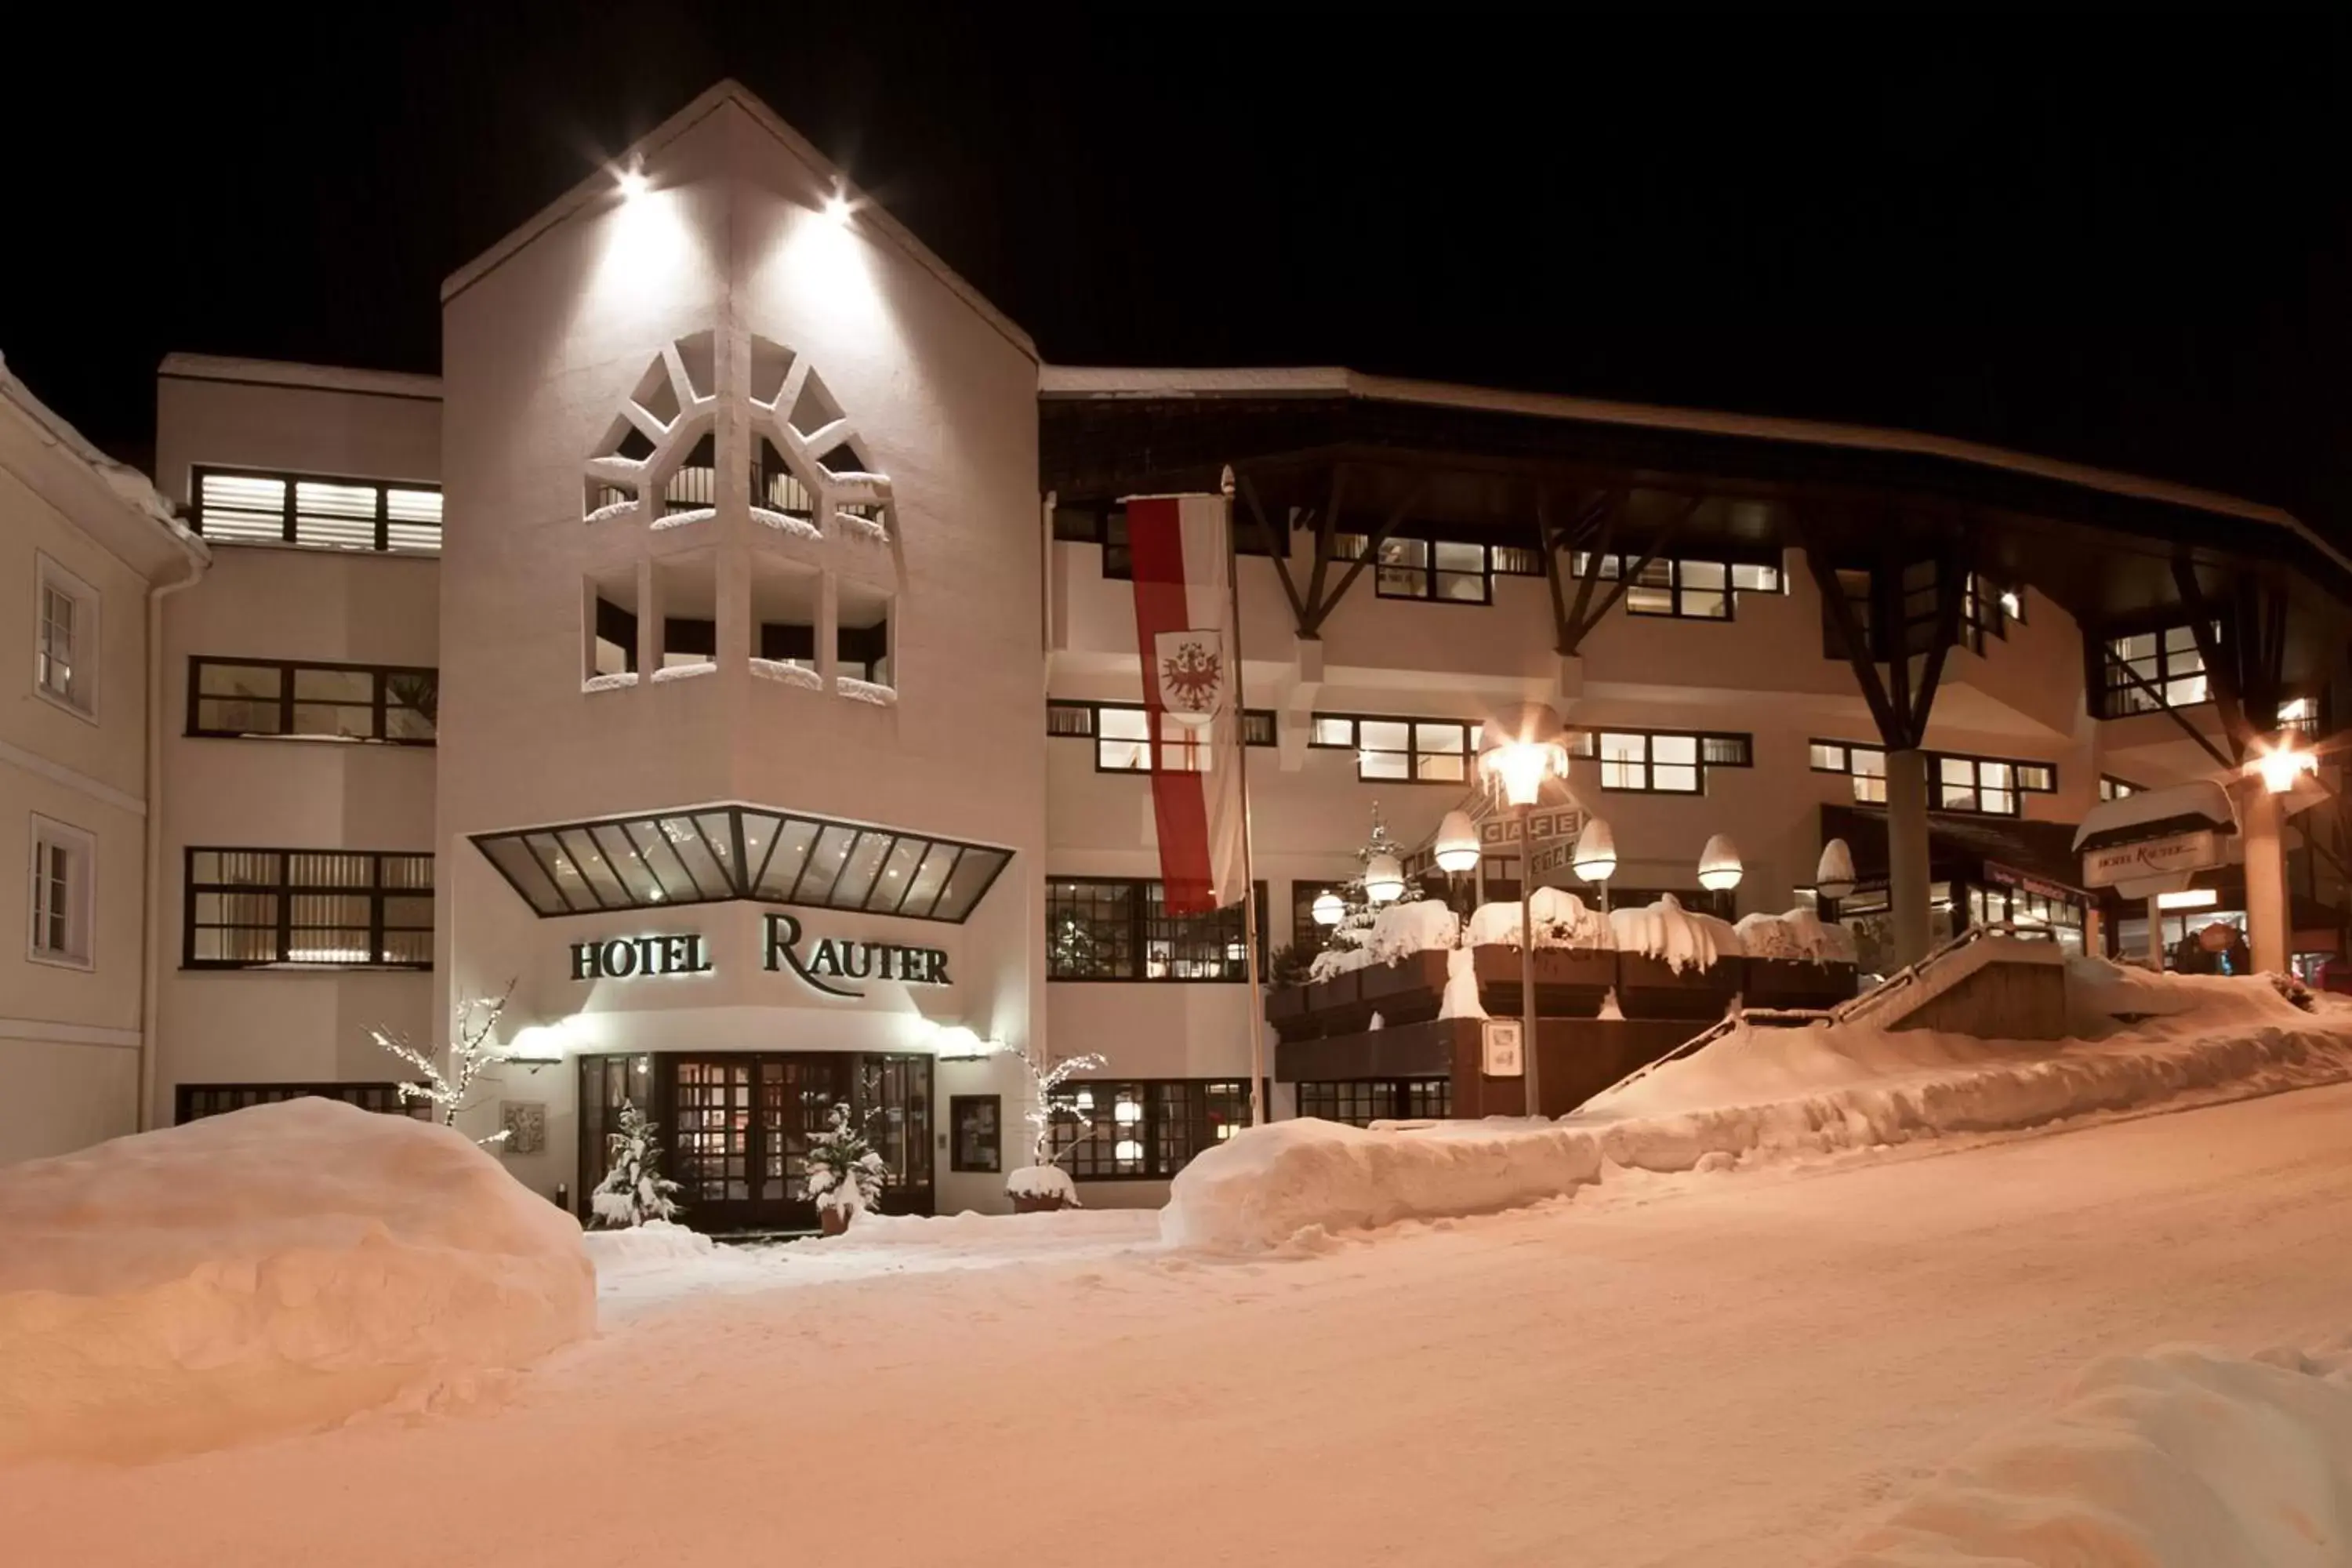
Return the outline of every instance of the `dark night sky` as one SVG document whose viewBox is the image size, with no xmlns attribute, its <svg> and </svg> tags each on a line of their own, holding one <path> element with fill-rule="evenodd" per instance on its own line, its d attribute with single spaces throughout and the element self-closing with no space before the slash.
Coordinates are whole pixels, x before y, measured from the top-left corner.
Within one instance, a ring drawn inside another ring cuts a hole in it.
<svg viewBox="0 0 2352 1568">
<path fill-rule="evenodd" d="M 1066 363 L 1327 363 L 1443 379 L 1923 428 L 2200 482 L 2287 506 L 2352 539 L 2352 190 L 2346 165 L 2352 30 L 2338 14 L 1947 14 L 1479 13 L 1469 7 L 1079 11 L 852 5 L 360 8 L 291 30 L 204 14 L 201 26 L 160 33 L 121 16 L 102 35 L 17 56 L 1 107 L 15 184 L 0 302 L 0 351 L 37 392 L 103 444 L 139 460 L 152 438 L 152 369 L 173 349 L 430 371 L 437 367 L 437 280 L 721 75 L 745 80 Z"/>
</svg>

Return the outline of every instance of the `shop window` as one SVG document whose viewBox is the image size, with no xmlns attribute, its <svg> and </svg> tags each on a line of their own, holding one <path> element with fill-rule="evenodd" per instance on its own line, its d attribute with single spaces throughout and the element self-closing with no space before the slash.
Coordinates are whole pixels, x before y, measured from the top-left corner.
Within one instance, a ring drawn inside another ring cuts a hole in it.
<svg viewBox="0 0 2352 1568">
<path fill-rule="evenodd" d="M 301 1098 L 318 1098 L 337 1100 L 372 1112 L 431 1120 L 431 1103 L 425 1100 L 404 1097 L 397 1082 L 349 1082 L 307 1083 L 261 1082 L 181 1084 L 175 1087 L 174 1124 L 182 1124 L 262 1104 L 273 1104 Z"/>
<path fill-rule="evenodd" d="M 431 967 L 434 921 L 434 858 L 430 854 L 272 848 L 191 847 L 185 851 L 185 918 L 183 966 L 190 969 L 318 965 L 419 969 Z"/>
<path fill-rule="evenodd" d="M 1360 781 L 1465 784 L 1474 779 L 1482 726 L 1475 722 L 1318 713 L 1310 720 L 1310 747 L 1353 750 L 1357 755 L 1357 774 Z"/>
<path fill-rule="evenodd" d="M 94 587 L 46 555 L 38 555 L 37 567 L 37 596 L 33 687 L 39 696 L 84 718 L 94 717 L 97 703 L 100 597 Z"/>
<path fill-rule="evenodd" d="M 191 524 L 207 542 L 396 553 L 438 554 L 442 531 L 442 496 L 437 487 L 415 483 L 199 468 L 193 474 Z"/>
<path fill-rule="evenodd" d="M 1702 794 L 1708 767 L 1752 765 L 1752 738 L 1747 734 L 1601 730 L 1591 731 L 1603 790 L 1643 793 Z"/>
<path fill-rule="evenodd" d="M 1228 1139 L 1248 1124 L 1248 1082 L 1230 1079 L 1164 1079 L 1119 1081 L 1076 1080 L 1054 1092 L 1051 1102 L 1055 1157 L 1077 1181 L 1164 1180 L 1174 1177 L 1194 1155 Z"/>
<path fill-rule="evenodd" d="M 1003 1170 L 1002 1096 L 993 1095 L 950 1096 L 950 1168 L 952 1172 L 988 1173 Z"/>
<path fill-rule="evenodd" d="M 190 658 L 187 735 L 216 738 L 294 737 L 431 745 L 436 736 L 438 671 L 429 668 L 226 659 L 199 657 Z"/>
<path fill-rule="evenodd" d="M 95 837 L 87 831 L 34 814 L 30 819 L 30 878 L 28 956 L 37 963 L 72 968 L 90 968 L 94 959 Z"/>
<path fill-rule="evenodd" d="M 1247 979 L 1244 911 L 1239 902 L 1203 915 L 1176 915 L 1166 910 L 1162 883 L 1155 879 L 1108 878 L 1057 878 L 1047 882 L 1045 915 L 1049 979 L 1082 981 L 1240 981 Z M 1266 889 L 1261 881 L 1255 890 L 1262 918 Z"/>
<path fill-rule="evenodd" d="M 2105 639 L 2098 645 L 2103 650 L 2102 678 L 2095 688 L 2100 699 L 2099 717 L 2105 719 L 2196 705 L 2210 700 L 2208 675 L 2192 625 L 2184 624 Z M 2222 634 L 2220 622 L 2211 623 L 2209 636 L 2217 642 Z"/>
<path fill-rule="evenodd" d="M 1297 1085 L 1298 1114 L 1364 1128 L 1376 1121 L 1444 1120 L 1451 1115 L 1451 1080 L 1443 1077 L 1340 1081 L 1303 1081 Z"/>
</svg>

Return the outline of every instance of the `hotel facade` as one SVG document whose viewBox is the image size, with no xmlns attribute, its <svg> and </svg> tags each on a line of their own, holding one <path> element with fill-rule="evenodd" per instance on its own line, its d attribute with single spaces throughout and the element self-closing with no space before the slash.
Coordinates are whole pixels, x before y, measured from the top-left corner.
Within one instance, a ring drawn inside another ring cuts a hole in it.
<svg viewBox="0 0 2352 1568">
<path fill-rule="evenodd" d="M 1860 885 L 1835 908 L 1879 969 L 1970 924 L 2028 921 L 2097 951 L 2141 951 L 2147 915 L 2083 887 L 2071 829 L 2104 798 L 2230 772 L 2253 733 L 2331 734 L 2352 616 L 2352 565 L 2288 516 L 2230 499 L 1929 437 L 1384 380 L 1335 370 L 1142 372 L 1043 365 L 1028 339 L 753 98 L 722 84 L 583 185 L 446 281 L 440 377 L 173 354 L 160 369 L 154 495 L 29 413 L 4 436 L 8 635 L 33 655 L 0 712 L 0 844 L 16 855 L 25 931 L 0 952 L 0 1159 L 24 1158 L 302 1091 L 397 1110 L 398 1067 L 373 1030 L 442 1047 L 471 1003 L 507 998 L 492 1037 L 529 1058 L 493 1068 L 464 1118 L 530 1186 L 581 1210 L 625 1100 L 655 1117 L 692 1223 L 724 1231 L 808 1226 L 802 1160 L 830 1104 L 850 1102 L 884 1150 L 895 1210 L 1004 1209 L 1006 1173 L 1027 1163 L 1023 1058 L 1107 1057 L 1062 1091 L 1096 1126 L 1066 1157 L 1087 1204 L 1156 1203 L 1187 1159 L 1247 1119 L 1253 1023 L 1241 909 L 1178 918 L 1160 902 L 1150 772 L 1189 754 L 1146 727 L 1121 497 L 1231 487 L 1255 874 L 1265 956 L 1319 944 L 1314 898 L 1356 873 L 1376 815 L 1408 852 L 1475 796 L 1479 722 L 1507 706 L 1544 703 L 1570 728 L 1575 806 L 1614 828 L 1619 903 L 1670 893 L 1730 915 L 1809 907 L 1824 841 L 1853 845 Z M 2297 816 L 2286 843 L 2293 951 L 2308 965 L 2336 947 L 2344 837 L 2333 805 Z M 1300 1079 L 1269 1046 L 1276 1115 L 1445 1114 L 1443 1076 Z M 1720 833 L 1743 852 L 1736 893 L 1699 890 L 1700 847 Z M 1517 897 L 1517 847 L 1499 840 L 1468 888 L 1454 896 Z M 2180 932 L 2246 904 L 2226 868 Z"/>
</svg>

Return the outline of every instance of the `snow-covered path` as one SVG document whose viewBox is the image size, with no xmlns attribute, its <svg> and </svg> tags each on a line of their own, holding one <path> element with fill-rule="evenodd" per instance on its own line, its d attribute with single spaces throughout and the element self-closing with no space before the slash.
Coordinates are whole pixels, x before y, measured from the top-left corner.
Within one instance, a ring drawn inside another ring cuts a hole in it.
<svg viewBox="0 0 2352 1568">
<path fill-rule="evenodd" d="M 1301 1258 L 1218 1265 L 1119 1245 L 1110 1226 L 1076 1251 L 1000 1267 L 877 1274 L 654 1305 L 636 1299 L 619 1327 L 448 1414 L 372 1417 L 340 1432 L 136 1469 L 0 1469 L 0 1531 L 12 1560 L 138 1564 L 604 1564 L 727 1561 L 992 1564 L 1112 1561 L 1126 1568 L 1207 1562 L 1801 1564 L 1834 1550 L 1988 1426 L 2035 1410 L 2091 1355 L 2189 1338 L 2240 1348 L 2311 1342 L 2352 1322 L 2352 1085 L 1854 1168 L 1669 1179 L 1533 1213 L 1416 1228 Z"/>
</svg>

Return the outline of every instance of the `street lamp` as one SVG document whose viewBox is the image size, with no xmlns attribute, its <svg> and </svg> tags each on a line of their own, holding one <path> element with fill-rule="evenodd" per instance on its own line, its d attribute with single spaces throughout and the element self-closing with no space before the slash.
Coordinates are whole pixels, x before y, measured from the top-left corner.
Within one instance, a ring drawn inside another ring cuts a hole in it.
<svg viewBox="0 0 2352 1568">
<path fill-rule="evenodd" d="M 1336 927 L 1345 916 L 1345 902 L 1337 891 L 1328 889 L 1314 899 L 1311 908 L 1312 918 L 1317 924 L 1328 927 Z"/>
<path fill-rule="evenodd" d="M 1400 898 L 1405 889 L 1405 880 L 1402 867 L 1395 856 L 1384 852 L 1373 855 L 1366 863 L 1362 879 L 1366 896 L 1375 905 L 1388 904 Z"/>
<path fill-rule="evenodd" d="M 1517 812 L 1521 864 L 1522 942 L 1522 1073 L 1524 1109 L 1528 1116 L 1542 1117 L 1532 914 L 1533 888 L 1531 814 L 1548 777 L 1566 777 L 1568 758 L 1557 714 L 1540 704 L 1526 704 L 1498 713 L 1482 728 L 1480 771 L 1489 788 Z"/>
<path fill-rule="evenodd" d="M 1737 846 L 1727 835 L 1716 834 L 1706 841 L 1698 863 L 1698 879 L 1702 888 L 1711 891 L 1727 891 L 1737 888 L 1744 876 L 1744 867 Z"/>
<path fill-rule="evenodd" d="M 2293 731 L 2282 731 L 2275 742 L 2263 744 L 2253 763 L 2253 770 L 2259 773 L 2267 794 L 2283 795 L 2289 793 L 2301 777 L 2316 773 L 2315 754 L 2297 747 Z"/>
<path fill-rule="evenodd" d="M 1824 845 L 1818 863 L 1814 889 L 1818 898 L 1835 901 L 1848 897 L 1854 889 L 1856 879 L 1850 848 L 1843 838 L 1831 838 Z"/>
<path fill-rule="evenodd" d="M 1433 847 L 1434 860 L 1439 868 L 1452 876 L 1473 870 L 1478 863 L 1481 848 L 1476 831 L 1466 812 L 1456 809 L 1448 813 L 1440 825 Z"/>
<path fill-rule="evenodd" d="M 1601 912 L 1606 915 L 1609 910 L 1608 882 L 1618 864 L 1612 828 L 1604 819 L 1593 817 L 1587 821 L 1571 853 L 1571 868 L 1581 879 L 1600 885 Z"/>
</svg>

